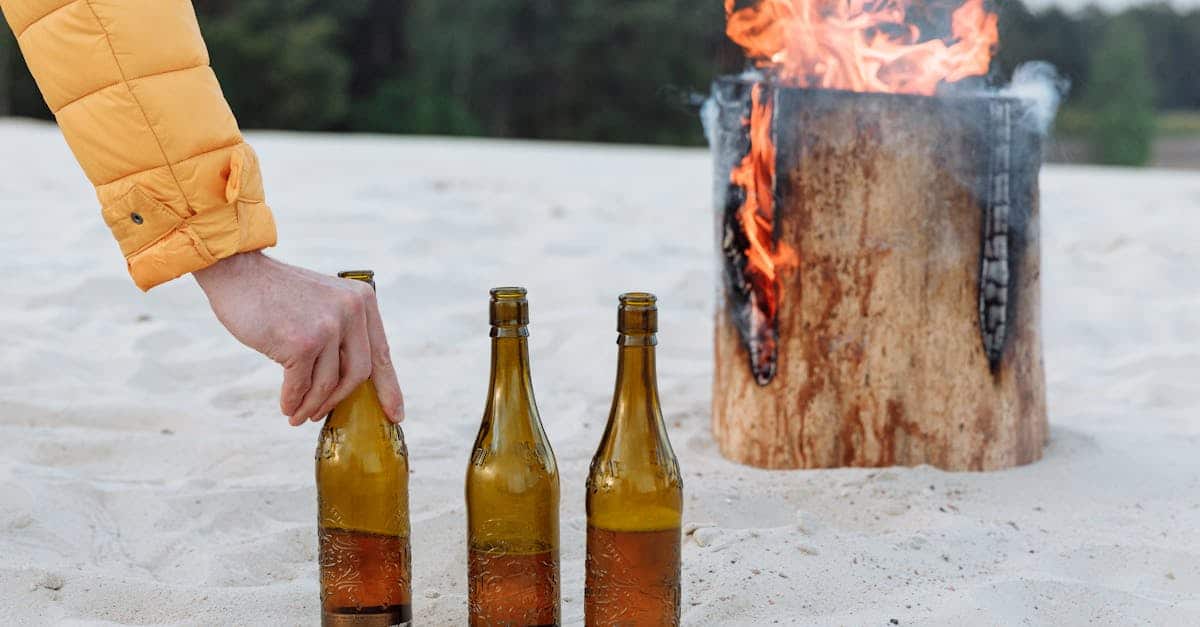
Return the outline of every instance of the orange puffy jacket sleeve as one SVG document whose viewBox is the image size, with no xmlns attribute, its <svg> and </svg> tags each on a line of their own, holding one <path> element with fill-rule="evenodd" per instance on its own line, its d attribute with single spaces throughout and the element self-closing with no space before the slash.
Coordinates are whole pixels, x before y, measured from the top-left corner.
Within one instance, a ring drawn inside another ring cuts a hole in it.
<svg viewBox="0 0 1200 627">
<path fill-rule="evenodd" d="M 0 4 L 29 66 L 72 151 L 96 189 L 104 219 L 117 240 L 136 284 L 144 290 L 232 255 L 275 245 L 275 224 L 265 200 L 256 153 L 245 143 L 214 75 L 190 0 L 0 0 Z"/>
</svg>

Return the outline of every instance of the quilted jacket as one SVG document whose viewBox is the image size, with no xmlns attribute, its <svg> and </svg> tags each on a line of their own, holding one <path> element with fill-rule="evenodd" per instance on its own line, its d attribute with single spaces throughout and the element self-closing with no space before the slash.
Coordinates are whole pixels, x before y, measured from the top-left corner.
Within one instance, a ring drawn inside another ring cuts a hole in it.
<svg viewBox="0 0 1200 627">
<path fill-rule="evenodd" d="M 232 255 L 275 245 L 275 224 L 265 200 L 256 154 L 244 140 L 212 70 L 190 0 L 0 0 L 0 7 L 11 26 L 28 65 L 69 146 L 95 188 L 105 221 L 116 238 L 135 283 L 144 290 Z"/>
</svg>

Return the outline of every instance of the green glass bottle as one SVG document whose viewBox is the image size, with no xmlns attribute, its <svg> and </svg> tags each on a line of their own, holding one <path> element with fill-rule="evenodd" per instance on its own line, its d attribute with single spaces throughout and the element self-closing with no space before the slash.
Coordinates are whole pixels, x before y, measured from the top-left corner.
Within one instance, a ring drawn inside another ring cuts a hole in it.
<svg viewBox="0 0 1200 627">
<path fill-rule="evenodd" d="M 555 458 L 539 417 L 532 388 L 528 348 L 528 305 L 523 288 L 496 288 L 491 291 L 490 313 L 491 331 L 491 376 L 486 407 L 466 475 L 466 499 L 468 519 L 468 604 L 470 625 L 518 627 L 560 624 L 559 532 L 559 478 Z"/>
<path fill-rule="evenodd" d="M 316 454 L 316 470 L 322 622 L 325 627 L 387 627 L 411 625 L 411 567 L 408 489 L 409 467 L 407 450 L 400 426 L 390 422 L 380 404 L 373 383 L 368 379 L 337 405 L 324 422 Z M 365 281 L 374 286 L 372 271 L 347 271 L 338 276 Z"/>
</svg>

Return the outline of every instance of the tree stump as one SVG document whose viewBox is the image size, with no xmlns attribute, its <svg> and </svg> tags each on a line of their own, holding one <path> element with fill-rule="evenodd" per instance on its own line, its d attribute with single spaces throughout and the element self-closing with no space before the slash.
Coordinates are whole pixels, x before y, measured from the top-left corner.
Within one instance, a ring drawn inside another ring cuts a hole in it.
<svg viewBox="0 0 1200 627">
<path fill-rule="evenodd" d="M 1041 138 L 1025 101 L 991 96 L 932 97 L 788 88 L 736 79 L 720 79 L 714 86 L 716 117 L 712 138 L 715 157 L 717 230 L 723 278 L 715 321 L 713 432 L 723 454 L 734 461 L 767 468 L 809 468 L 930 464 L 947 470 L 991 470 L 1039 460 L 1047 435 L 1040 325 L 1038 198 Z M 748 196 L 754 204 L 753 220 L 747 217 Z"/>
</svg>

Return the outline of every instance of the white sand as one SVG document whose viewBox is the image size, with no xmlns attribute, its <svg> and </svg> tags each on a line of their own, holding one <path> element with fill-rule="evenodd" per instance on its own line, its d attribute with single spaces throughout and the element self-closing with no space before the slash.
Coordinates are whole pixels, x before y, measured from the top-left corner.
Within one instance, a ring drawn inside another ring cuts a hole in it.
<svg viewBox="0 0 1200 627">
<path fill-rule="evenodd" d="M 708 155 L 705 151 L 500 142 L 256 134 L 282 241 L 278 257 L 326 271 L 373 267 L 409 408 L 405 428 L 411 452 L 417 624 L 462 625 L 465 613 L 463 473 L 484 401 L 487 371 L 486 289 L 497 284 L 523 284 L 531 290 L 534 376 L 543 417 L 562 470 L 563 619 L 582 621 L 583 480 L 608 410 L 615 364 L 614 299 L 622 289 L 651 289 L 661 296 L 660 386 L 686 489 L 684 623 L 694 625 L 827 624 L 1064 624 L 1200 624 L 1200 176 L 1190 173 L 1047 166 L 1043 179 L 1045 339 L 1052 435 L 1044 461 L 1008 472 L 950 475 L 928 467 L 769 473 L 727 463 L 708 436 L 714 270 Z M 289 428 L 275 410 L 279 369 L 225 336 L 190 278 L 142 295 L 130 284 L 87 185 L 53 126 L 0 120 L 0 569 L 0 624 L 316 624 L 314 453 L 317 427 Z"/>
</svg>

